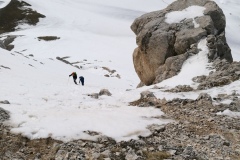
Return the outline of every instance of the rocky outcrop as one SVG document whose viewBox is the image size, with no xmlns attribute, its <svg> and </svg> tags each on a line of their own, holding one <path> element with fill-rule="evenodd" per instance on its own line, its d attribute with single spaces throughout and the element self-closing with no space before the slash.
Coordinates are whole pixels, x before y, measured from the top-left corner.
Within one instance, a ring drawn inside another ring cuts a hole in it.
<svg viewBox="0 0 240 160">
<path fill-rule="evenodd" d="M 112 95 L 108 89 L 101 89 L 99 93 L 99 96 L 106 95 L 107 96 L 111 96 Z"/>
<path fill-rule="evenodd" d="M 208 76 L 201 76 L 195 77 L 194 76 L 193 81 L 200 83 L 197 89 L 201 90 L 206 89 L 210 89 L 210 88 L 222 86 L 227 85 L 237 80 L 239 80 L 240 76 L 240 62 L 234 62 L 230 63 L 227 61 L 218 59 L 214 61 L 213 66 L 215 69 L 215 71 L 210 72 Z"/>
<path fill-rule="evenodd" d="M 167 92 L 178 93 L 181 92 L 187 92 L 194 91 L 194 90 L 191 86 L 187 85 L 179 85 L 174 88 L 167 90 L 164 91 Z"/>
<path fill-rule="evenodd" d="M 202 38 L 207 37 L 207 45 L 209 49 L 209 55 L 208 53 L 209 60 L 213 60 L 218 57 L 221 59 L 225 59 L 230 62 L 232 62 L 231 50 L 230 49 L 226 42 L 225 33 L 225 28 L 226 24 L 225 17 L 222 11 L 214 1 L 204 0 L 179 0 L 174 2 L 165 9 L 145 14 L 135 20 L 131 26 L 131 28 L 136 35 L 136 42 L 138 46 L 134 51 L 133 56 L 134 67 L 142 83 L 149 85 L 160 82 L 165 79 L 173 76 L 179 73 L 180 70 L 183 63 L 190 55 L 198 53 L 197 44 Z M 166 23 L 167 15 L 175 11 L 183 11 L 192 6 L 199 6 L 203 8 L 203 14 L 194 18 L 183 19 L 176 23 L 174 22 L 170 23 Z"/>
<path fill-rule="evenodd" d="M 31 5 L 23 1 L 14 0 L 10 0 L 12 1 L 5 7 L 1 9 L 0 10 L 0 34 L 8 32 L 11 32 L 16 30 L 18 25 L 24 23 L 26 23 L 30 25 L 36 25 L 39 21 L 40 18 L 44 18 L 45 16 L 29 8 Z"/>
<path fill-rule="evenodd" d="M 16 38 L 18 37 L 16 36 L 11 35 L 10 36 L 6 36 L 6 37 L 2 39 L 4 40 L 0 40 L 0 48 L 7 49 L 5 50 L 11 51 L 14 47 L 15 46 L 11 44 L 15 39 Z"/>
<path fill-rule="evenodd" d="M 5 101 L 0 101 L 1 104 L 9 104 L 11 103 L 7 100 L 3 100 Z"/>
<path fill-rule="evenodd" d="M 158 149 L 163 150 L 167 149 L 171 155 L 170 159 L 178 160 L 195 159 L 201 159 L 205 160 L 210 159 L 238 159 L 240 154 L 240 149 L 238 140 L 240 135 L 239 128 L 239 117 L 231 117 L 220 115 L 218 115 L 218 112 L 222 112 L 227 109 L 234 111 L 240 111 L 238 94 L 234 93 L 229 95 L 225 94 L 221 94 L 216 97 L 212 97 L 206 93 L 201 93 L 196 100 L 175 98 L 175 99 L 169 101 L 158 99 L 157 103 L 153 106 L 161 108 L 165 115 L 177 121 L 170 123 L 165 126 L 160 127 L 156 127 L 153 129 L 149 128 L 154 134 L 148 138 L 144 138 L 144 140 L 148 139 L 148 142 L 153 141 L 156 143 L 160 142 Z M 131 105 L 144 106 L 149 106 L 147 105 L 153 101 L 151 99 L 143 98 L 141 92 L 141 98 L 137 101 L 131 103 Z M 220 102 L 228 99 L 233 101 L 229 104 L 221 104 Z M 147 91 L 143 92 L 148 94 L 143 95 L 151 95 L 151 93 Z M 218 105 L 214 105 L 217 100 L 220 104 Z"/>
<path fill-rule="evenodd" d="M 0 106 L 0 123 L 5 122 L 3 121 L 9 120 L 10 116 L 10 113 L 2 108 Z M 9 104 L 8 102 L 7 104 Z"/>
</svg>

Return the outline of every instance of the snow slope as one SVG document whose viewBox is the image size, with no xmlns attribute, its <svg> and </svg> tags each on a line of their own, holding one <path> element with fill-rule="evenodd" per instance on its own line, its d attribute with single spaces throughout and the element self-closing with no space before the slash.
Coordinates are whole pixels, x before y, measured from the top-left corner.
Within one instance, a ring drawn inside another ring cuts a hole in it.
<svg viewBox="0 0 240 160">
<path fill-rule="evenodd" d="M 149 135 L 150 132 L 146 129 L 147 125 L 155 123 L 158 124 L 164 124 L 168 122 L 154 118 L 163 114 L 160 110 L 152 108 L 141 108 L 128 106 L 127 100 L 132 95 L 125 93 L 126 84 L 122 81 L 116 78 L 112 79 L 82 71 L 86 77 L 86 86 L 75 85 L 72 81 L 72 77 L 68 82 L 68 74 L 74 69 L 70 66 L 66 65 L 60 61 L 47 59 L 43 61 L 34 61 L 32 57 L 27 58 L 21 54 L 15 53 L 12 55 L 5 51 L 1 50 L 1 55 L 0 64 L 11 69 L 1 69 L 1 99 L 7 99 L 12 103 L 9 106 L 1 105 L 4 109 L 11 111 L 11 123 L 16 127 L 11 130 L 16 133 L 22 133 L 30 138 L 38 138 L 51 136 L 54 138 L 65 141 L 78 138 L 89 139 L 94 139 L 97 137 L 92 137 L 82 132 L 85 131 L 98 131 L 117 140 L 128 140 L 132 138 L 137 138 L 137 135 Z M 113 95 L 110 97 L 106 96 L 102 96 L 98 99 L 91 98 L 86 94 L 100 91 L 101 87 L 109 89 Z M 117 83 L 118 88 L 115 88 Z"/>
<path fill-rule="evenodd" d="M 9 4 L 11 0 L 1 0 L 0 3 L 0 9 L 3 8 Z"/>
<path fill-rule="evenodd" d="M 239 88 L 239 80 L 228 86 L 216 88 L 206 91 L 182 93 L 167 93 L 155 89 L 151 86 L 135 89 L 139 81 L 132 64 L 132 53 L 135 47 L 135 36 L 129 27 L 135 18 L 147 12 L 162 9 L 175 0 L 164 1 L 154 0 L 100 0 L 54 0 L 48 1 L 26 0 L 35 10 L 47 16 L 35 26 L 21 25 L 18 31 L 6 35 L 24 35 L 15 39 L 13 43 L 16 47 L 10 52 L 0 49 L 0 67 L 0 82 L 0 100 L 9 100 L 11 104 L 7 105 L 0 104 L 1 107 L 11 112 L 11 120 L 7 123 L 13 126 L 12 132 L 21 133 L 30 138 L 50 137 L 65 141 L 81 138 L 94 140 L 98 137 L 88 135 L 84 131 L 95 131 L 111 137 L 119 141 L 124 140 L 135 139 L 140 135 L 146 136 L 151 133 L 146 127 L 151 124 L 165 124 L 172 121 L 159 118 L 164 114 L 158 109 L 128 106 L 128 103 L 139 98 L 141 91 L 150 90 L 159 98 L 171 99 L 176 97 L 196 99 L 200 92 L 207 92 L 213 95 L 220 93 L 230 93 Z M 195 76 L 209 73 L 206 52 L 205 40 L 201 40 L 198 47 L 202 49 L 202 52 L 186 61 L 179 75 L 157 85 L 167 89 L 182 84 L 197 85 L 190 80 Z M 237 52 L 239 39 L 232 31 L 239 32 L 239 12 L 236 8 L 238 1 L 216 1 L 224 9 L 224 13 L 232 13 L 227 15 L 227 38 L 235 60 L 240 59 Z M 68 77 L 75 70 L 79 76 L 85 76 L 85 86 L 77 85 L 72 82 L 72 77 Z M 97 93 L 104 88 L 108 89 L 113 96 L 102 96 L 98 99 L 91 98 L 88 94 Z M 82 67 L 80 70 L 57 60 L 57 56 L 62 57 L 69 56 L 68 61 L 73 62 Z M 38 41 L 38 36 L 59 36 L 60 40 L 50 41 Z M 104 77 L 108 72 L 101 67 L 107 67 L 112 70 L 116 70 L 112 77 Z M 193 64 L 195 69 L 189 70 L 189 66 Z M 120 79 L 114 76 L 120 74 Z M 200 72 L 193 72 L 196 68 Z"/>
</svg>

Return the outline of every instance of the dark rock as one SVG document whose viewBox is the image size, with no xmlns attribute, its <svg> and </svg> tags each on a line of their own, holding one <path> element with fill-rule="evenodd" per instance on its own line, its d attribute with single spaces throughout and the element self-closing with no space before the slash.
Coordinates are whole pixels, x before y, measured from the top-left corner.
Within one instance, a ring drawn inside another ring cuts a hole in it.
<svg viewBox="0 0 240 160">
<path fill-rule="evenodd" d="M 168 78 L 170 78 L 174 76 L 178 73 L 180 72 L 181 68 L 181 67 L 186 59 L 189 57 L 189 54 L 187 53 L 184 54 L 167 58 L 165 62 L 166 63 L 162 65 L 155 71 L 157 72 L 155 72 L 157 76 L 156 77 L 154 81 L 155 84 L 160 82 Z"/>
<path fill-rule="evenodd" d="M 0 106 L 0 123 L 5 122 L 3 121 L 9 120 L 10 116 L 10 113 L 2 108 Z M 0 140 L 1 140 L 1 139 L 0 138 Z"/>
<path fill-rule="evenodd" d="M 7 69 L 11 69 L 11 68 L 1 65 L 0 67 Z"/>
<path fill-rule="evenodd" d="M 212 101 L 212 97 L 208 94 L 206 93 L 202 93 L 198 96 L 197 100 L 202 100 L 203 99 L 207 100 Z"/>
<path fill-rule="evenodd" d="M 175 93 L 182 92 L 189 92 L 195 90 L 193 88 L 188 85 L 179 85 L 174 88 L 167 90 L 164 91 L 167 92 L 171 92 Z"/>
<path fill-rule="evenodd" d="M 5 104 L 9 104 L 11 103 L 7 100 L 3 100 L 5 101 L 0 101 L 0 103 Z"/>
<path fill-rule="evenodd" d="M 54 36 L 39 36 L 41 37 L 37 37 L 39 41 L 42 40 L 47 41 L 51 41 L 60 39 L 60 37 Z"/>
<path fill-rule="evenodd" d="M 108 89 L 101 89 L 99 93 L 99 96 L 105 95 L 110 96 L 112 95 L 109 91 Z"/>
<path fill-rule="evenodd" d="M 98 99 L 99 98 L 99 94 L 97 93 L 91 93 L 93 94 L 88 94 L 88 96 L 92 97 L 90 98 Z"/>
<path fill-rule="evenodd" d="M 11 51 L 14 47 L 15 46 L 11 44 L 15 39 L 16 38 L 18 37 L 16 36 L 10 35 L 12 36 L 8 36 L 2 40 L 0 40 L 0 47 L 9 51 Z"/>
<path fill-rule="evenodd" d="M 137 89 L 138 88 L 145 86 L 146 85 L 142 82 L 141 82 L 137 85 Z"/>
<path fill-rule="evenodd" d="M 29 8 L 31 5 L 23 1 L 13 0 L 11 0 L 9 4 L 5 7 L 0 9 L 0 34 L 4 33 L 9 32 L 15 31 L 18 25 L 21 24 L 26 23 L 30 25 L 36 25 L 39 21 L 40 18 L 44 18 L 45 16 Z"/>
<path fill-rule="evenodd" d="M 56 57 L 56 59 L 61 61 L 65 63 L 66 64 L 70 64 L 71 66 L 71 63 L 69 61 L 65 60 L 67 58 L 65 57 L 60 58 L 62 57 Z"/>
<path fill-rule="evenodd" d="M 141 95 L 140 99 L 149 98 L 156 98 L 154 94 L 152 92 L 148 91 L 144 91 L 139 94 Z"/>
<path fill-rule="evenodd" d="M 5 49 L 6 49 L 6 47 L 3 42 L 4 41 L 0 40 L 0 48 Z"/>
<path fill-rule="evenodd" d="M 193 78 L 192 81 L 198 83 L 199 83 L 203 82 L 206 78 L 208 76 L 203 75 L 202 76 L 198 76 Z"/>
<path fill-rule="evenodd" d="M 221 86 L 227 85 L 239 79 L 240 77 L 240 62 L 235 62 L 229 63 L 228 61 L 224 60 L 217 59 L 213 61 L 213 66 L 215 69 L 215 71 L 209 72 L 211 73 L 207 76 L 195 77 L 194 76 L 193 81 L 200 83 L 197 89 L 201 90 Z"/>
</svg>

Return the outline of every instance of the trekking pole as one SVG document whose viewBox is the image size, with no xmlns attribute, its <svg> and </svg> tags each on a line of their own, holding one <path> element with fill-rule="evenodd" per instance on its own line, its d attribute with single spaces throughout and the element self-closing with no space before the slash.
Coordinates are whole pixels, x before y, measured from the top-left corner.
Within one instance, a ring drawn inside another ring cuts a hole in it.
<svg viewBox="0 0 240 160">
<path fill-rule="evenodd" d="M 69 82 L 69 80 L 70 76 L 68 79 L 67 85 Z"/>
</svg>

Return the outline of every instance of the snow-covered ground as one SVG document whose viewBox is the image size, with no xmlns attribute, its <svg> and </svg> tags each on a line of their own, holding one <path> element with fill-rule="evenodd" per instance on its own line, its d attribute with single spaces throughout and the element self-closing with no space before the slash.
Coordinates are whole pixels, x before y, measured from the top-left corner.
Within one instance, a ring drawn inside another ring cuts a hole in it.
<svg viewBox="0 0 240 160">
<path fill-rule="evenodd" d="M 165 124 L 171 121 L 159 118 L 164 114 L 158 109 L 128 106 L 128 102 L 138 99 L 141 91 L 149 89 L 159 98 L 171 99 L 176 97 L 196 99 L 200 92 L 178 93 L 168 93 L 157 90 L 150 86 L 136 89 L 139 80 L 133 68 L 132 53 L 136 46 L 134 33 L 129 28 L 135 18 L 147 12 L 162 9 L 175 0 L 162 1 L 156 0 L 87 0 L 54 0 L 48 1 L 26 0 L 35 10 L 47 16 L 35 26 L 22 25 L 19 30 L 8 34 L 13 35 L 24 35 L 14 40 L 15 48 L 10 52 L 0 49 L 0 65 L 11 69 L 0 68 L 0 100 L 9 100 L 11 104 L 7 105 L 0 104 L 1 107 L 11 112 L 11 118 L 8 123 L 13 126 L 12 131 L 33 138 L 51 137 L 65 141 L 81 138 L 86 139 L 96 139 L 83 132 L 88 130 L 98 132 L 111 137 L 118 141 L 136 138 L 140 135 L 144 136 L 150 134 L 147 126 L 151 124 Z M 175 86 L 179 84 L 188 84 L 196 86 L 190 79 L 198 74 L 200 75 L 209 73 L 206 55 L 205 40 L 201 40 L 198 47 L 202 49 L 202 52 L 186 61 L 179 75 L 157 85 L 166 88 Z M 238 55 L 240 39 L 237 34 L 240 28 L 239 12 L 238 7 L 240 2 L 236 0 L 215 0 L 223 9 L 227 19 L 227 39 L 233 54 L 234 60 L 240 61 L 240 55 Z M 229 93 L 239 88 L 240 81 L 237 81 L 228 86 L 216 88 L 206 91 L 212 95 L 220 93 Z M 85 86 L 77 85 L 73 83 L 72 77 L 68 77 L 74 70 L 79 76 L 85 76 Z M 97 99 L 90 98 L 87 94 L 97 93 L 104 88 L 108 89 L 113 96 L 102 96 Z M 69 56 L 68 61 L 73 62 L 80 62 L 75 65 L 82 66 L 80 70 L 57 60 L 56 56 L 61 57 Z M 57 36 L 61 38 L 54 41 L 38 41 L 38 36 Z M 119 74 L 121 78 L 103 76 L 109 72 L 101 68 L 106 67 L 112 70 L 116 70 L 115 74 Z M 0 7 L 9 2 L 1 0 Z M 196 69 L 200 72 L 189 72 L 190 64 L 192 71 Z"/>
<path fill-rule="evenodd" d="M 12 0 L 0 0 L 0 8 L 3 8 L 8 5 L 8 3 Z"/>
</svg>

